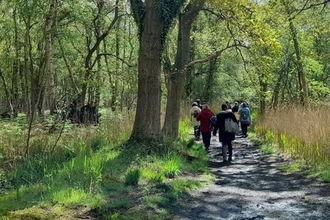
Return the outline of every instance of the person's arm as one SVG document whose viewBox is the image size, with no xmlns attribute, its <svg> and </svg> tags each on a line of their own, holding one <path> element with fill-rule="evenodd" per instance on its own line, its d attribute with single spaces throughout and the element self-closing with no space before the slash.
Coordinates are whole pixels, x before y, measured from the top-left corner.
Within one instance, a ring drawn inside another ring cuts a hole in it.
<svg viewBox="0 0 330 220">
<path fill-rule="evenodd" d="M 216 115 L 216 121 L 215 125 L 213 129 L 213 136 L 216 136 L 218 129 L 219 125 L 218 124 L 218 115 Z"/>
</svg>

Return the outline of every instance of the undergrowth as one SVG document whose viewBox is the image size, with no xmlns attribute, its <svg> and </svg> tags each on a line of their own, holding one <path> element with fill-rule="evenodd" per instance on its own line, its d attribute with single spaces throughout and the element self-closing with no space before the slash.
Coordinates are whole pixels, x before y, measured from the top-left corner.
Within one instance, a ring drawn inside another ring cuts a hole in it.
<svg viewBox="0 0 330 220">
<path fill-rule="evenodd" d="M 96 127 L 80 127 L 66 124 L 59 138 L 60 130 L 50 133 L 45 131 L 49 120 L 45 123 L 39 120 L 33 127 L 29 156 L 24 156 L 25 131 L 21 116 L 15 121 L 2 122 L 7 128 L 0 136 L 0 159 L 1 163 L 0 172 L 0 183 L 2 187 L 0 194 L 0 216 L 4 219 L 78 219 L 81 214 L 99 219 L 167 219 L 171 214 L 171 208 L 179 198 L 193 189 L 201 186 L 201 182 L 194 180 L 185 180 L 184 175 L 191 173 L 207 176 L 207 156 L 202 146 L 194 143 L 186 129 L 191 129 L 187 121 L 181 122 L 180 139 L 176 142 L 164 141 L 159 143 L 141 144 L 133 142 L 126 142 L 131 131 L 132 119 L 130 115 L 115 115 L 108 113 L 102 119 L 102 124 Z M 55 139 L 59 139 L 55 146 Z"/>
</svg>

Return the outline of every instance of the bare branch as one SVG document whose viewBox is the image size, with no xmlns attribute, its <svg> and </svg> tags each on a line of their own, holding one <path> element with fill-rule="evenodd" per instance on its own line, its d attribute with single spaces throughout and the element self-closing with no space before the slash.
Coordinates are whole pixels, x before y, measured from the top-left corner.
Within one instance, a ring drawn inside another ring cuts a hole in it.
<svg viewBox="0 0 330 220">
<path fill-rule="evenodd" d="M 306 1 L 303 7 L 294 15 L 290 18 L 289 19 L 289 20 L 293 20 L 296 16 L 302 13 L 302 12 L 318 6 L 323 5 L 323 9 L 329 2 L 330 4 L 330 0 L 325 0 L 321 2 L 311 4 L 307 4 L 311 1 L 310 0 L 306 0 Z"/>
<path fill-rule="evenodd" d="M 229 45 L 228 43 L 226 47 L 222 49 L 217 51 L 209 56 L 205 58 L 196 60 L 193 61 L 188 63 L 185 67 L 185 69 L 186 69 L 200 63 L 204 63 L 210 61 L 210 60 L 218 57 L 225 51 L 231 48 L 236 47 L 243 47 L 248 48 L 247 46 L 242 44 L 239 42 L 234 42 L 236 43 Z"/>
<path fill-rule="evenodd" d="M 130 64 L 124 60 L 125 59 L 119 57 L 114 54 L 108 53 L 102 53 L 98 54 L 96 58 L 95 58 L 93 63 L 92 66 L 94 66 L 96 64 L 97 60 L 101 58 L 101 56 L 112 56 L 119 60 L 125 64 L 129 67 L 132 68 L 130 67 L 135 67 L 138 65 L 134 65 Z"/>
</svg>

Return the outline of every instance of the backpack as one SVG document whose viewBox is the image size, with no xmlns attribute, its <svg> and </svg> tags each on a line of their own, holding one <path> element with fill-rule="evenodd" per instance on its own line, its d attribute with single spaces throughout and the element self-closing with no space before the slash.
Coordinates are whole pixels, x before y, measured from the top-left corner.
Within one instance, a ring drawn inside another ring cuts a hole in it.
<svg viewBox="0 0 330 220">
<path fill-rule="evenodd" d="M 248 120 L 248 116 L 247 112 L 242 112 L 242 119 L 244 120 Z"/>
<path fill-rule="evenodd" d="M 210 119 L 210 125 L 211 127 L 215 127 L 217 119 L 216 116 L 212 116 Z"/>
<path fill-rule="evenodd" d="M 196 110 L 195 112 L 194 110 L 193 116 L 195 119 L 198 115 L 200 113 Z"/>
</svg>

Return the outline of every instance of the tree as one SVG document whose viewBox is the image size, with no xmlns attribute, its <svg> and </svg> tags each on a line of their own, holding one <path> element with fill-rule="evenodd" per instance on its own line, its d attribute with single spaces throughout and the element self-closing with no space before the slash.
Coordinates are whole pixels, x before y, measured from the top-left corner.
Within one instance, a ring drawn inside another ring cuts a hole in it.
<svg viewBox="0 0 330 220">
<path fill-rule="evenodd" d="M 191 32 L 192 24 L 195 20 L 203 6 L 205 1 L 201 0 L 201 1 L 190 2 L 183 10 L 179 15 L 179 19 L 178 30 L 176 54 L 175 63 L 171 68 L 169 72 L 168 80 L 167 85 L 167 102 L 166 107 L 165 120 L 163 130 L 163 134 L 168 137 L 175 139 L 178 137 L 180 114 L 181 99 L 183 95 L 184 88 L 187 76 L 186 64 L 189 62 L 190 55 L 191 41 Z"/>
<path fill-rule="evenodd" d="M 161 134 L 160 115 L 161 117 L 161 57 L 165 41 L 170 25 L 179 12 L 180 8 L 184 2 L 183 0 L 148 0 L 144 1 L 140 0 L 130 0 L 131 6 L 134 16 L 134 18 L 139 30 L 139 42 L 140 46 L 139 50 L 138 67 L 138 94 L 136 114 L 131 139 L 139 141 L 154 140 L 160 138 Z"/>
</svg>

